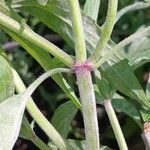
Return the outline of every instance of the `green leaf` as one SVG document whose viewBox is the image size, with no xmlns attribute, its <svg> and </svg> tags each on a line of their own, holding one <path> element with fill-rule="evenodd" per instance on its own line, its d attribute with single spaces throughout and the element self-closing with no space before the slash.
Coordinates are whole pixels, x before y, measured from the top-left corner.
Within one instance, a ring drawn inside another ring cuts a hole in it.
<svg viewBox="0 0 150 150">
<path fill-rule="evenodd" d="M 147 111 L 142 109 L 140 112 L 143 120 L 145 122 L 150 121 L 150 111 Z"/>
<path fill-rule="evenodd" d="M 128 53 L 127 54 L 130 61 L 130 63 L 129 64 L 135 69 L 144 64 L 148 62 L 150 62 L 150 39 L 149 37 L 145 37 L 134 41 L 129 47 L 128 49 Z M 140 30 L 142 28 L 141 26 Z"/>
<path fill-rule="evenodd" d="M 140 115 L 139 111 L 136 107 L 135 105 L 128 101 L 123 97 L 118 94 L 115 94 L 112 99 L 112 104 L 114 108 L 124 113 L 129 116 L 134 120 L 135 120 L 140 127 L 142 127 L 142 124 Z"/>
<path fill-rule="evenodd" d="M 38 78 L 28 87 L 26 91 L 20 94 L 16 95 L 13 96 L 0 103 L 0 140 L 1 146 L 0 144 L 0 149 L 7 150 L 11 150 L 13 147 L 18 137 L 22 120 L 22 118 L 25 108 L 27 101 L 36 88 L 47 78 L 52 75 L 56 73 L 63 72 L 70 72 L 70 70 L 66 69 L 58 69 L 58 68 L 49 71 L 45 73 Z M 55 136 L 54 134 L 53 136 Z"/>
<path fill-rule="evenodd" d="M 52 118 L 51 122 L 53 125 L 62 136 L 66 138 L 69 132 L 70 128 L 71 121 L 72 121 L 75 116 L 77 112 L 77 107 L 75 107 L 75 106 L 71 101 L 67 101 L 69 102 L 66 102 L 59 106 L 54 113 L 53 117 Z"/>
<path fill-rule="evenodd" d="M 135 55 L 134 57 L 130 59 L 130 63 L 129 61 L 130 67 L 131 65 L 134 70 L 143 65 L 149 62 L 150 62 L 150 49 L 143 52 L 140 52 L 136 54 Z"/>
<path fill-rule="evenodd" d="M 0 104 L 0 136 L 0 140 L 1 146 L 0 144 L 0 149 L 7 150 L 11 150 L 13 147 L 18 137 L 19 132 L 22 120 L 23 112 L 24 114 L 25 104 L 25 100 L 24 95 L 20 94 L 21 95 L 16 95 L 7 99 L 1 103 Z"/>
<path fill-rule="evenodd" d="M 32 141 L 38 148 L 42 150 L 42 149 L 46 150 L 50 150 L 50 149 L 41 139 L 37 137 L 28 121 L 26 117 L 24 116 L 22 121 L 22 125 L 20 131 L 20 135 L 19 136 L 28 140 Z"/>
<path fill-rule="evenodd" d="M 124 15 L 130 12 L 142 9 L 146 9 L 146 8 L 150 7 L 150 3 L 140 2 L 134 2 L 134 3 L 130 5 L 125 7 L 122 9 L 117 13 L 116 22 Z M 149 0 L 144 0 L 148 2 L 149 1 L 150 2 Z"/>
<path fill-rule="evenodd" d="M 76 140 L 68 139 L 68 143 L 72 146 L 74 150 L 85 150 L 85 141 Z M 101 145 L 101 146 L 100 150 L 111 150 L 109 147 Z"/>
<path fill-rule="evenodd" d="M 1 102 L 6 99 L 13 95 L 14 93 L 14 81 L 13 76 L 10 65 L 9 64 L 6 60 L 6 59 L 3 58 L 1 54 L 2 54 L 0 51 L 0 102 Z"/>
<path fill-rule="evenodd" d="M 125 59 L 110 67 L 107 67 L 105 70 L 103 67 L 102 73 L 107 80 L 117 89 L 124 94 L 138 101 L 141 105 L 146 107 L 148 108 L 150 107 L 150 103 L 147 98 L 142 88 L 134 74 L 133 71 L 129 65 L 127 59 Z"/>
<path fill-rule="evenodd" d="M 86 0 L 84 7 L 84 12 L 94 20 L 97 21 L 98 15 L 100 4 L 100 0 Z"/>
<path fill-rule="evenodd" d="M 97 70 L 95 70 L 95 73 L 96 83 L 98 87 L 98 93 L 97 93 L 99 98 L 97 99 L 102 102 L 107 99 L 111 99 L 116 91 L 116 88 L 111 85 L 106 79 L 102 78 L 99 71 Z"/>
<path fill-rule="evenodd" d="M 49 1 L 47 0 L 36 0 L 40 3 L 38 4 L 45 5 L 47 5 L 45 4 Z"/>
<path fill-rule="evenodd" d="M 5 0 L 1 0 L 0 3 L 0 11 L 5 13 L 5 14 L 9 15 L 10 13 L 8 6 L 6 4 Z"/>
</svg>

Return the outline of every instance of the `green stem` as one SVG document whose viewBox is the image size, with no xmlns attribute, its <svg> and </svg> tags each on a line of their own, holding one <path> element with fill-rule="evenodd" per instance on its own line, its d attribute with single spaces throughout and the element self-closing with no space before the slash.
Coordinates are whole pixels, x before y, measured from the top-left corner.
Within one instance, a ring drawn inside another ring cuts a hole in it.
<svg viewBox="0 0 150 150">
<path fill-rule="evenodd" d="M 78 0 L 68 0 L 71 13 L 73 26 L 75 38 L 75 45 L 76 59 L 76 63 L 74 67 L 77 78 L 78 85 L 80 96 L 81 101 L 82 105 L 82 110 L 84 121 L 85 130 L 86 138 L 86 142 L 85 149 L 90 150 L 98 150 L 99 148 L 99 138 L 98 125 L 96 107 L 96 103 L 94 91 L 92 82 L 90 70 L 88 70 L 92 67 L 86 61 L 87 58 L 85 40 L 83 26 L 82 22 L 80 9 Z"/>
<path fill-rule="evenodd" d="M 24 23 L 21 24 L 15 20 L 8 16 L 0 12 L 0 25 L 1 25 L 16 33 L 20 35 L 24 38 L 31 41 L 40 47 L 53 55 L 65 64 L 71 68 L 74 63 L 73 59 L 66 53 L 59 48 L 42 37 L 34 32 Z"/>
<path fill-rule="evenodd" d="M 147 132 L 143 131 L 143 133 L 141 135 L 145 145 L 146 149 L 146 150 L 150 150 L 150 132 Z"/>
<path fill-rule="evenodd" d="M 86 60 L 86 46 L 85 42 L 84 31 L 82 21 L 81 15 L 80 8 L 78 0 L 68 0 L 69 5 L 72 18 L 72 22 L 74 31 L 75 41 L 75 46 L 76 58 L 76 62 L 80 64 L 84 63 Z"/>
<path fill-rule="evenodd" d="M 35 138 L 30 139 L 40 150 L 44 149 L 42 150 L 51 150 L 48 145 L 45 144 L 42 140 L 37 137 Z"/>
<path fill-rule="evenodd" d="M 124 136 L 123 134 L 119 123 L 114 110 L 111 103 L 111 100 L 108 100 L 104 101 L 104 106 L 108 115 L 109 119 L 113 129 L 115 135 L 119 146 L 120 150 L 128 150 L 127 145 L 125 141 Z"/>
<path fill-rule="evenodd" d="M 26 108 L 30 114 L 37 123 L 41 128 L 54 143 L 62 150 L 67 150 L 67 146 L 65 141 L 52 125 L 50 123 L 40 111 L 33 101 L 32 98 L 30 98 L 27 103 Z M 16 89 L 17 92 L 20 93 L 24 92 L 26 89 L 26 88 L 23 82 L 18 74 L 15 70 L 13 70 L 14 78 Z"/>
<path fill-rule="evenodd" d="M 98 123 L 97 118 L 96 103 L 94 91 L 92 82 L 91 75 L 90 71 L 89 71 L 85 68 L 84 70 L 84 67 L 82 71 L 82 69 L 78 72 L 76 72 L 77 80 L 80 96 L 82 106 L 82 110 L 84 122 L 85 131 L 86 139 L 86 143 L 85 150 L 99 150 L 99 138 Z"/>
<path fill-rule="evenodd" d="M 56 130 L 45 117 L 40 111 L 33 101 L 33 100 L 30 99 L 27 104 L 26 107 L 26 108 L 33 118 L 43 130 L 52 141 L 62 150 L 67 150 L 67 146 L 65 141 L 64 140 L 61 136 Z"/>
<path fill-rule="evenodd" d="M 119 50 L 135 40 L 143 37 L 150 36 L 150 26 L 147 27 L 131 35 L 122 41 L 112 48 L 112 50 L 110 51 L 97 62 L 94 66 L 94 68 L 98 68 L 99 67 L 112 56 L 115 54 L 117 55 L 117 54 Z"/>
<path fill-rule="evenodd" d="M 136 2 L 132 4 L 126 7 L 125 7 L 118 12 L 116 17 L 116 21 L 114 22 L 116 22 L 124 15 L 130 12 L 138 10 L 145 9 L 150 7 L 150 3 L 146 2 Z"/>
<path fill-rule="evenodd" d="M 93 53 L 89 58 L 89 61 L 93 63 L 93 64 L 98 63 L 96 62 L 100 59 L 103 48 L 104 49 L 107 44 L 107 43 L 110 38 L 114 25 L 117 12 L 118 0 L 109 0 L 108 10 L 105 24 L 104 25 L 100 38 L 100 39 L 97 46 L 95 51 Z"/>
</svg>

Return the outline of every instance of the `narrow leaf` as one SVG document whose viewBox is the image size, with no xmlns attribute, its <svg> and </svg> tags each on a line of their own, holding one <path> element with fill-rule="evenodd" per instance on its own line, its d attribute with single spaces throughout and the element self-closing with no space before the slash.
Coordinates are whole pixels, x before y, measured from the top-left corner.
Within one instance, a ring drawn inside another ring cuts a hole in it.
<svg viewBox="0 0 150 150">
<path fill-rule="evenodd" d="M 142 2 L 136 2 L 128 6 L 126 6 L 126 7 L 122 9 L 117 13 L 116 22 L 124 15 L 130 12 L 142 9 L 145 9 L 150 7 L 150 3 Z"/>
<path fill-rule="evenodd" d="M 124 98 L 118 94 L 115 94 L 113 98 L 112 99 L 112 104 L 114 108 L 124 113 L 129 116 L 138 123 L 139 126 L 142 127 L 141 119 L 139 111 L 132 103 L 128 101 Z"/>
<path fill-rule="evenodd" d="M 32 141 L 38 148 L 42 150 L 42 149 L 46 150 L 50 150 L 50 148 L 38 137 L 37 137 L 32 128 L 26 117 L 24 116 L 22 121 L 22 125 L 20 131 L 20 135 L 19 136 L 28 140 Z"/>
<path fill-rule="evenodd" d="M 76 140 L 68 139 L 68 143 L 73 147 L 73 150 L 85 150 L 85 141 Z M 109 147 L 101 145 L 101 148 L 98 150 L 113 150 L 109 148 Z"/>
<path fill-rule="evenodd" d="M 128 49 L 127 55 L 130 61 L 129 64 L 135 69 L 144 64 L 148 62 L 150 62 L 150 38 L 148 37 L 143 37 L 143 38 L 135 40 L 132 42 Z M 140 29 L 144 27 L 139 27 L 141 28 L 137 30 L 142 30 Z"/>
<path fill-rule="evenodd" d="M 84 6 L 84 12 L 94 20 L 97 21 L 99 11 L 100 3 L 101 0 L 86 0 L 86 2 Z"/>
<path fill-rule="evenodd" d="M 10 65 L 9 64 L 1 55 L 3 53 L 0 53 L 0 102 L 1 102 L 6 99 L 13 95 L 14 93 L 14 81 L 13 76 Z"/>
<path fill-rule="evenodd" d="M 36 0 L 40 3 L 38 4 L 45 5 L 47 5 L 45 4 L 49 1 L 47 0 Z"/>
<path fill-rule="evenodd" d="M 53 115 L 51 122 L 53 125 L 62 136 L 66 138 L 69 132 L 70 128 L 71 121 L 72 121 L 75 116 L 77 112 L 77 107 L 75 107 L 75 106 L 71 101 L 67 101 L 69 102 L 66 102 L 59 106 L 54 113 L 54 117 Z"/>
<path fill-rule="evenodd" d="M 140 104 L 149 108 L 150 106 L 150 104 L 142 88 L 134 74 L 133 71 L 129 65 L 127 60 L 126 59 L 112 66 L 107 68 L 107 69 L 102 71 L 103 74 L 106 79 L 115 87 L 121 92 L 126 95 L 138 101 Z"/>
</svg>

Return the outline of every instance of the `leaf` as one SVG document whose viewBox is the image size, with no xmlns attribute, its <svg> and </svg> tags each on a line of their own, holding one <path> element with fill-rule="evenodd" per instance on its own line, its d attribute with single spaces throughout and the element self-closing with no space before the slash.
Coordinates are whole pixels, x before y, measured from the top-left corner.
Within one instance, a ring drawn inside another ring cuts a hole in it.
<svg viewBox="0 0 150 150">
<path fill-rule="evenodd" d="M 126 7 L 122 9 L 117 13 L 116 22 L 124 15 L 130 12 L 138 10 L 143 9 L 150 7 L 150 3 L 140 2 L 136 2 L 128 6 L 126 6 Z M 148 2 L 149 0 L 146 1 Z"/>
<path fill-rule="evenodd" d="M 5 14 L 8 14 L 6 15 L 10 14 L 10 12 L 8 6 L 6 4 L 5 0 L 1 0 L 0 3 L 0 11 L 5 12 Z"/>
<path fill-rule="evenodd" d="M 38 78 L 29 86 L 25 92 L 11 97 L 0 103 L 0 140 L 1 146 L 0 144 L 0 149 L 7 150 L 11 150 L 13 147 L 18 137 L 22 120 L 22 118 L 25 108 L 27 101 L 30 97 L 31 95 L 34 91 L 39 85 L 42 82 L 47 78 L 52 75 L 59 72 L 67 72 L 70 70 L 66 69 L 54 69 L 45 73 Z M 55 136 L 54 134 L 53 136 Z"/>
<path fill-rule="evenodd" d="M 51 122 L 53 125 L 62 136 L 66 138 L 69 132 L 71 122 L 75 116 L 77 112 L 77 107 L 75 107 L 75 105 L 70 101 L 68 101 L 64 103 L 58 107 L 54 113 L 53 118 L 52 116 Z"/>
<path fill-rule="evenodd" d="M 1 55 L 3 53 L 0 53 L 0 102 L 1 102 L 6 99 L 13 95 L 14 93 L 14 81 L 13 76 L 10 65 L 9 64 Z"/>
<path fill-rule="evenodd" d="M 150 38 L 148 37 L 143 37 L 143 38 L 136 40 L 133 41 L 135 42 L 131 42 L 133 43 L 129 46 L 127 55 L 128 55 L 129 60 L 130 58 L 130 62 L 129 64 L 135 69 L 144 64 L 148 62 L 150 62 Z M 142 26 L 139 30 L 142 28 L 143 28 Z"/>
<path fill-rule="evenodd" d="M 32 141 L 38 148 L 42 150 L 42 149 L 46 150 L 50 150 L 50 149 L 41 139 L 37 137 L 28 121 L 26 117 L 24 116 L 22 121 L 22 125 L 20 131 L 20 135 L 19 136 L 28 140 Z"/>
<path fill-rule="evenodd" d="M 3 29 L 11 36 L 16 40 L 31 54 L 40 64 L 46 71 L 50 69 L 52 69 L 56 67 L 55 64 L 55 60 L 54 62 L 46 51 L 42 51 L 40 47 L 39 47 L 37 43 L 33 43 L 30 41 L 26 39 L 25 39 L 18 34 L 2 26 L 2 27 L 0 26 Z M 55 81 L 62 89 L 65 93 L 75 104 L 80 110 L 81 108 L 81 106 L 79 101 L 77 97 L 72 89 L 61 74 L 57 74 L 52 77 Z M 19 21 L 20 22 L 22 22 L 22 18 L 12 10 L 11 11 L 11 17 Z"/>
<path fill-rule="evenodd" d="M 149 50 L 145 50 L 147 51 L 137 53 L 134 57 L 130 59 L 130 62 L 129 63 L 130 65 L 130 67 L 131 65 L 134 70 L 147 63 L 150 62 L 150 48 Z"/>
<path fill-rule="evenodd" d="M 99 95 L 97 95 L 99 102 L 100 100 L 102 104 L 104 102 L 104 100 L 109 99 L 111 99 L 116 91 L 116 88 L 111 85 L 106 79 L 102 78 L 99 71 L 98 70 L 95 70 L 94 74 L 95 72 L 96 83 L 98 87 L 98 91 L 97 94 Z"/>
<path fill-rule="evenodd" d="M 150 50 L 150 38 L 148 37 L 144 37 L 140 39 L 135 39 L 129 47 L 128 50 L 128 56 L 129 58 L 136 57 L 134 56 L 140 53 L 140 52 L 144 52 L 148 50 Z M 142 31 L 142 29 L 146 29 L 144 27 L 140 27 L 137 32 L 140 31 Z"/>
<path fill-rule="evenodd" d="M 142 88 L 134 74 L 133 71 L 129 65 L 127 59 L 125 59 L 112 66 L 105 69 L 103 67 L 102 73 L 107 80 L 117 89 L 124 94 L 136 100 L 142 105 L 147 107 L 148 109 L 150 106 L 150 104 Z"/>
<path fill-rule="evenodd" d="M 150 111 L 146 110 L 141 109 L 143 110 L 140 111 L 143 121 L 145 122 L 150 121 Z"/>
<path fill-rule="evenodd" d="M 1 146 L 0 144 L 0 149 L 7 150 L 12 150 L 13 147 L 18 137 L 19 132 L 22 120 L 23 112 L 24 114 L 25 104 L 25 100 L 24 95 L 20 94 L 21 95 L 16 95 L 7 99 L 1 103 L 0 104 L 0 136 L 0 140 Z"/>
<path fill-rule="evenodd" d="M 76 140 L 68 139 L 68 143 L 72 146 L 74 150 L 85 150 L 85 141 Z M 100 150 L 111 150 L 109 147 L 101 145 L 101 146 Z"/>
<path fill-rule="evenodd" d="M 40 4 L 45 6 L 48 1 L 49 0 L 37 0 L 39 3 Z"/>
<path fill-rule="evenodd" d="M 84 12 L 89 16 L 95 21 L 97 21 L 98 15 L 100 4 L 100 0 L 86 0 L 84 7 Z"/>
<path fill-rule="evenodd" d="M 136 121 L 139 126 L 142 127 L 141 119 L 139 111 L 136 107 L 135 105 L 128 101 L 124 98 L 118 94 L 115 94 L 113 98 L 112 99 L 112 104 L 114 108 L 124 113 L 129 116 L 135 121 Z"/>
</svg>

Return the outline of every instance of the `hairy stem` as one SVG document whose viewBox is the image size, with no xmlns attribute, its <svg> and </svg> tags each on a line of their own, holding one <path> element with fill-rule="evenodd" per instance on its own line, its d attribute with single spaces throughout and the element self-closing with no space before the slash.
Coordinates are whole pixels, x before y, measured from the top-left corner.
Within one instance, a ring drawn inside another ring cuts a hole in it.
<svg viewBox="0 0 150 150">
<path fill-rule="evenodd" d="M 125 141 L 124 136 L 123 134 L 119 123 L 114 110 L 111 103 L 111 100 L 108 100 L 104 101 L 104 106 L 108 115 L 109 119 L 113 129 L 115 135 L 119 146 L 120 150 L 128 150 L 127 145 Z"/>
<path fill-rule="evenodd" d="M 118 0 L 109 0 L 108 10 L 105 24 L 104 25 L 100 38 L 100 39 L 97 46 L 95 51 L 93 53 L 89 58 L 89 62 L 90 61 L 94 64 L 100 59 L 102 51 L 105 47 L 107 44 L 108 40 L 109 40 L 113 29 L 116 16 L 117 12 Z"/>
<path fill-rule="evenodd" d="M 147 150 L 149 150 L 150 148 L 150 121 L 148 121 L 144 123 L 144 130 L 142 134 L 141 135 L 145 145 L 146 149 Z"/>
<path fill-rule="evenodd" d="M 150 132 L 143 132 L 142 135 L 141 135 L 145 145 L 146 149 L 147 150 L 149 150 L 150 148 Z"/>
<path fill-rule="evenodd" d="M 40 111 L 33 101 L 32 98 L 30 98 L 27 103 L 26 108 L 30 114 L 37 123 L 43 130 L 47 135 L 56 145 L 57 146 L 62 150 L 67 150 L 67 146 L 65 141 L 52 125 L 50 123 Z M 20 93 L 24 92 L 26 89 L 26 88 L 23 82 L 17 72 L 13 69 L 12 69 L 14 77 L 14 78 L 16 89 L 17 92 Z"/>
<path fill-rule="evenodd" d="M 80 9 L 78 0 L 68 0 L 69 5 L 71 13 L 73 26 L 74 30 L 75 40 L 76 63 L 75 62 L 74 68 L 77 78 L 78 85 L 80 96 L 81 101 L 82 105 L 82 110 L 84 122 L 86 138 L 86 144 L 85 149 L 88 150 L 98 150 L 99 148 L 99 142 L 98 123 L 97 118 L 96 105 L 94 91 L 91 76 L 90 69 L 91 67 L 86 60 L 87 56 L 86 55 L 86 49 L 84 33 L 83 26 L 82 22 Z"/>
<path fill-rule="evenodd" d="M 99 134 L 98 127 L 97 114 L 96 107 L 95 96 L 92 82 L 90 70 L 89 72 L 88 68 L 85 67 L 81 68 L 83 67 L 76 69 L 77 82 L 79 90 L 82 107 L 82 110 L 84 122 L 85 131 L 86 139 L 86 144 L 85 149 L 88 150 L 98 150 L 99 148 Z"/>
<path fill-rule="evenodd" d="M 100 67 L 101 65 L 115 54 L 117 55 L 117 54 L 119 50 L 135 40 L 136 40 L 143 37 L 150 36 L 150 26 L 149 26 L 145 28 L 140 30 L 126 38 L 115 46 L 113 47 L 111 51 L 110 51 L 97 62 L 93 67 L 96 68 Z"/>
<path fill-rule="evenodd" d="M 150 3 L 142 2 L 136 2 L 132 4 L 126 7 L 125 7 L 118 12 L 116 17 L 116 21 L 114 22 L 116 22 L 124 15 L 130 12 L 142 9 L 145 9 L 150 7 Z"/>
<path fill-rule="evenodd" d="M 41 47 L 41 49 L 45 50 L 53 55 L 65 64 L 71 68 L 74 63 L 73 59 L 66 53 L 59 48 L 42 37 L 34 32 L 24 23 L 20 23 L 10 17 L 6 15 L 1 12 L 0 13 L 0 25 L 1 25 L 10 30 L 20 35 L 24 38 L 34 43 L 40 47 Z"/>
<path fill-rule="evenodd" d="M 78 62 L 80 64 L 84 63 L 86 60 L 86 46 L 85 42 L 84 31 L 82 21 L 81 15 L 80 8 L 78 0 L 68 0 L 69 5 L 72 18 L 72 22 L 74 31 L 75 41 L 75 46 L 76 58 L 76 62 Z"/>
</svg>

